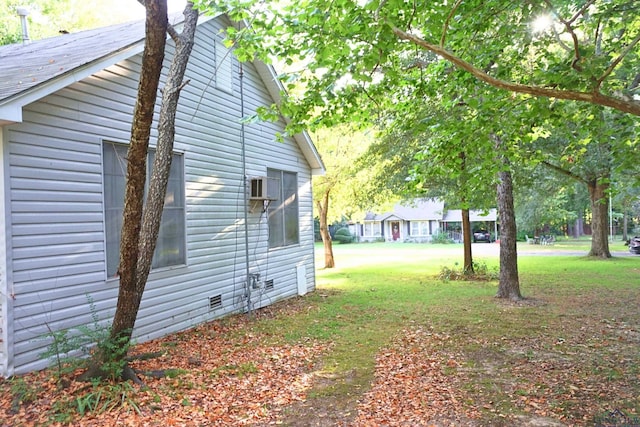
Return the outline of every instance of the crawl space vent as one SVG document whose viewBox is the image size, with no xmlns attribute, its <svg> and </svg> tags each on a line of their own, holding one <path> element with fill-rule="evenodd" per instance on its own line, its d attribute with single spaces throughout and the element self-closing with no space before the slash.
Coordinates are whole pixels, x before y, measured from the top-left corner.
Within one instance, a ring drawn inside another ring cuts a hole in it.
<svg viewBox="0 0 640 427">
<path fill-rule="evenodd" d="M 274 289 L 274 283 L 273 279 L 272 279 L 265 281 L 265 288 L 266 290 L 270 290 Z"/>
<path fill-rule="evenodd" d="M 222 299 L 221 295 L 217 295 L 215 296 L 209 297 L 209 309 L 212 310 L 223 307 L 222 306 Z"/>
</svg>

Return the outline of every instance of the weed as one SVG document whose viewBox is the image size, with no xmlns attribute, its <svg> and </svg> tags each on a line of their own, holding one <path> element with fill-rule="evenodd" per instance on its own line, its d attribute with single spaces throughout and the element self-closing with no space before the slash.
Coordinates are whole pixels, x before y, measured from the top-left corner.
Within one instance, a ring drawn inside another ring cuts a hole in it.
<svg viewBox="0 0 640 427">
<path fill-rule="evenodd" d="M 241 378 L 249 374 L 258 372 L 258 369 L 253 362 L 248 362 L 238 365 L 233 364 L 221 366 L 213 370 L 210 375 L 215 377 L 225 373 L 228 375 L 232 375 Z"/>
<path fill-rule="evenodd" d="M 185 374 L 189 372 L 183 369 L 168 369 L 164 371 L 164 376 L 168 378 L 173 379 Z"/>
<path fill-rule="evenodd" d="M 491 281 L 499 279 L 499 271 L 497 267 L 489 268 L 486 263 L 473 261 L 473 271 L 459 267 L 457 261 L 452 269 L 442 265 L 438 278 L 444 281 L 471 280 L 478 281 Z"/>
<path fill-rule="evenodd" d="M 69 328 L 55 331 L 47 323 L 48 333 L 43 337 L 51 341 L 46 350 L 39 357 L 50 359 L 56 379 L 60 386 L 64 385 L 62 380 L 64 376 L 69 374 L 79 367 L 86 366 L 86 356 L 99 351 L 103 365 L 102 370 L 113 380 L 120 377 L 126 363 L 125 356 L 130 345 L 128 337 L 124 336 L 110 340 L 110 328 L 101 324 L 92 298 L 87 294 L 87 298 L 91 311 L 92 323 L 74 328 Z"/>
<path fill-rule="evenodd" d="M 14 413 L 18 411 L 21 405 L 25 405 L 34 402 L 37 398 L 37 389 L 33 386 L 25 381 L 24 377 L 14 377 L 9 379 L 10 387 L 10 391 L 13 398 L 12 399 L 11 408 Z"/>
<path fill-rule="evenodd" d="M 139 407 L 135 400 L 135 396 L 136 390 L 130 382 L 108 383 L 102 383 L 98 380 L 94 380 L 91 385 L 89 391 L 78 396 L 71 396 L 65 399 L 57 399 L 52 406 L 49 418 L 52 422 L 67 423 L 71 423 L 78 416 L 82 417 L 90 413 L 98 415 L 99 414 L 125 408 L 128 410 L 133 409 L 135 412 L 140 413 Z"/>
</svg>

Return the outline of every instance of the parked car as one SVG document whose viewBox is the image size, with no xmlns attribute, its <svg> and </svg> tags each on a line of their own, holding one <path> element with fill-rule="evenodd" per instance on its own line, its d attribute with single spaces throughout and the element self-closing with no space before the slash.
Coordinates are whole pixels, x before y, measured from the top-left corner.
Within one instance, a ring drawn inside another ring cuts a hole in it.
<svg viewBox="0 0 640 427">
<path fill-rule="evenodd" d="M 492 242 L 491 235 L 487 230 L 478 230 L 473 233 L 473 242 L 485 242 L 490 243 Z"/>
<path fill-rule="evenodd" d="M 640 236 L 636 236 L 628 240 L 629 251 L 634 254 L 640 254 Z"/>
</svg>

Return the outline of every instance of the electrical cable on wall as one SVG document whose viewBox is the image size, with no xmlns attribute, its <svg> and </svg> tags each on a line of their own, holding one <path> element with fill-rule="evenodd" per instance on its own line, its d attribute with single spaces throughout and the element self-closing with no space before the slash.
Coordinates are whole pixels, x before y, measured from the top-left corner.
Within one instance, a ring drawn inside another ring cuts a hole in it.
<svg viewBox="0 0 640 427">
<path fill-rule="evenodd" d="M 240 97 L 241 139 L 242 173 L 243 183 L 243 203 L 244 225 L 245 261 L 245 286 L 247 298 L 247 312 L 252 315 L 252 309 L 250 275 L 249 257 L 248 218 L 248 179 L 246 171 L 246 145 L 245 132 L 244 113 L 244 73 L 242 63 L 239 63 Z"/>
</svg>

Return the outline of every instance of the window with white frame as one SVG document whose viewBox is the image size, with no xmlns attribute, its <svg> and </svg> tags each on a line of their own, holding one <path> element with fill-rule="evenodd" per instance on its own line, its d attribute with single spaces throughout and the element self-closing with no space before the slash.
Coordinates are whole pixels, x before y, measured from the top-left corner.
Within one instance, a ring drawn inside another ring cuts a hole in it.
<svg viewBox="0 0 640 427">
<path fill-rule="evenodd" d="M 152 262 L 152 268 L 158 268 L 186 264 L 185 205 L 184 188 L 183 156 L 179 154 L 174 154 L 171 167 L 158 239 Z M 127 145 L 105 142 L 103 146 L 103 164 L 107 263 L 107 273 L 109 277 L 116 276 L 119 262 L 119 249 L 124 205 Z M 147 177 L 150 176 L 155 151 L 149 150 Z"/>
<path fill-rule="evenodd" d="M 410 234 L 413 236 L 427 236 L 430 234 L 429 229 L 429 221 L 411 221 L 410 226 Z"/>
<path fill-rule="evenodd" d="M 299 221 L 297 173 L 273 169 L 267 169 L 267 177 L 277 179 L 279 183 L 279 195 L 277 200 L 271 201 L 267 209 L 269 230 L 269 247 L 274 248 L 294 245 L 299 243 Z"/>
<path fill-rule="evenodd" d="M 382 235 L 381 230 L 381 222 L 379 221 L 368 221 L 364 223 L 363 237 L 379 237 Z"/>
</svg>

